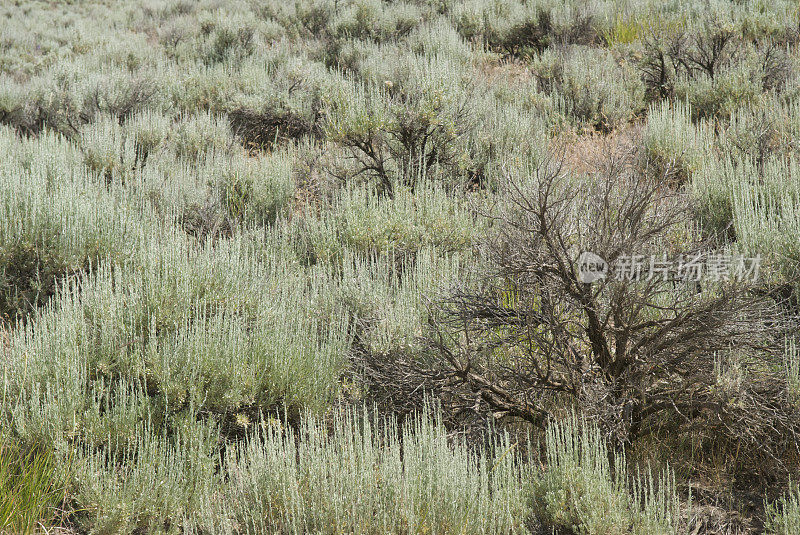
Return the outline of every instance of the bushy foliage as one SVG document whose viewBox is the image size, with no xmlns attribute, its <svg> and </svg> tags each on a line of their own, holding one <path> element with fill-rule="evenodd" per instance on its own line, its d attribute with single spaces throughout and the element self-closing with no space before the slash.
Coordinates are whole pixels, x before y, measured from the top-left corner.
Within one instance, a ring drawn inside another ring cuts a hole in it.
<svg viewBox="0 0 800 535">
<path fill-rule="evenodd" d="M 651 470 L 631 472 L 626 465 L 624 455 L 609 453 L 597 427 L 582 425 L 573 417 L 551 424 L 547 430 L 545 440 L 547 467 L 543 474 L 533 479 L 531 490 L 534 513 L 546 527 L 581 533 L 602 535 L 618 533 L 645 534 L 679 534 L 679 502 L 673 477 L 667 469 L 658 479 L 653 477 Z"/>
<path fill-rule="evenodd" d="M 395 193 L 393 198 L 380 197 L 366 187 L 354 187 L 343 190 L 330 225 L 337 234 L 326 241 L 336 243 L 336 248 L 349 247 L 360 255 L 369 256 L 384 254 L 404 256 L 415 253 L 427 246 L 434 246 L 443 251 L 455 252 L 470 247 L 479 231 L 479 224 L 469 212 L 466 199 L 456 202 L 449 198 L 441 186 L 422 181 L 413 192 L 408 187 L 400 186 L 392 188 Z M 337 251 L 318 250 L 315 254 L 331 258 Z"/>
<path fill-rule="evenodd" d="M 350 174 L 374 176 L 383 191 L 391 193 L 394 182 L 413 186 L 414 181 L 425 176 L 436 167 L 442 167 L 457 177 L 465 166 L 462 140 L 471 126 L 470 99 L 466 89 L 450 90 L 446 77 L 450 71 L 457 75 L 458 71 L 449 66 L 423 59 L 416 59 L 401 65 L 402 70 L 388 73 L 393 79 L 402 75 L 404 69 L 411 69 L 412 76 L 401 84 L 389 78 L 380 86 L 373 84 L 363 85 L 345 81 L 336 86 L 337 91 L 327 101 L 327 138 L 345 147 L 355 167 Z"/>
<path fill-rule="evenodd" d="M 235 144 L 228 121 L 224 118 L 207 113 L 202 113 L 197 115 L 182 117 L 180 122 L 176 126 L 172 133 L 171 145 L 179 156 L 189 160 L 195 160 L 213 151 L 223 152 L 230 151 Z"/>
<path fill-rule="evenodd" d="M 629 67 L 618 64 L 607 50 L 584 47 L 573 47 L 559 50 L 547 50 L 533 61 L 533 68 L 541 89 L 548 92 L 565 113 L 579 123 L 601 131 L 609 131 L 630 120 L 642 110 L 644 91 L 639 79 Z"/>
<path fill-rule="evenodd" d="M 729 157 L 721 162 L 714 162 L 695 177 L 693 187 L 701 202 L 699 206 L 701 220 L 710 233 L 736 238 L 735 246 L 745 254 L 763 254 L 767 268 L 762 275 L 779 274 L 786 280 L 793 281 L 796 275 L 797 251 L 795 244 L 789 237 L 794 230 L 796 224 L 797 180 L 798 172 L 796 159 L 769 158 L 765 163 L 746 157 L 736 158 Z"/>
<path fill-rule="evenodd" d="M 683 102 L 677 101 L 671 104 L 664 102 L 658 107 L 651 107 L 647 115 L 647 121 L 642 137 L 642 143 L 644 150 L 643 159 L 652 167 L 649 171 L 656 176 L 664 176 L 667 172 L 673 180 L 680 184 L 686 183 L 704 164 L 709 155 L 713 137 L 709 135 L 707 125 L 703 124 L 696 125 L 692 123 L 690 107 Z"/>
<path fill-rule="evenodd" d="M 9 150 L 7 160 L 3 162 L 2 185 L 0 192 L 0 275 L 0 315 L 13 320 L 20 319 L 38 305 L 44 304 L 64 278 L 86 268 L 101 257 L 124 259 L 126 252 L 123 244 L 133 236 L 147 228 L 147 224 L 134 219 L 128 206 L 117 204 L 111 194 L 98 187 L 97 179 L 83 168 L 77 150 L 56 136 L 46 136 L 35 142 L 22 142 L 6 129 L 1 142 L 7 146 L 17 144 L 18 153 Z"/>
<path fill-rule="evenodd" d="M 793 488 L 775 503 L 768 505 L 767 512 L 767 522 L 766 529 L 767 533 L 778 535 L 783 535 L 796 532 L 800 529 L 800 497 L 796 488 Z"/>
<path fill-rule="evenodd" d="M 399 430 L 397 421 L 380 422 L 354 412 L 335 417 L 331 424 L 332 432 L 326 433 L 322 422 L 307 419 L 296 437 L 283 431 L 276 420 L 264 422 L 252 439 L 226 456 L 225 467 L 232 476 L 224 494 L 230 499 L 230 514 L 250 533 L 303 531 L 321 533 L 397 533 L 401 532 L 450 533 L 522 533 L 526 508 L 520 483 L 522 478 L 518 447 L 502 437 L 489 451 L 472 452 L 461 442 L 450 443 L 442 427 L 426 413 L 409 420 Z"/>
</svg>

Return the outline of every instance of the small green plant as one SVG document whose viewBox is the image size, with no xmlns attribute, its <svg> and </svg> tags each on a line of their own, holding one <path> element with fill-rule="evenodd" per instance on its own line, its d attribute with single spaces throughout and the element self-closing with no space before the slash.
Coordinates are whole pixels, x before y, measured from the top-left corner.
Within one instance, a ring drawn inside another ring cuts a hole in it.
<svg viewBox="0 0 800 535">
<path fill-rule="evenodd" d="M 774 503 L 768 504 L 766 508 L 767 518 L 765 527 L 768 534 L 773 535 L 792 535 L 800 532 L 800 488 L 790 482 L 790 490 Z"/>
<path fill-rule="evenodd" d="M 785 354 L 788 391 L 791 400 L 796 406 L 800 407 L 800 352 L 794 339 L 789 339 L 786 343 Z"/>
<path fill-rule="evenodd" d="M 602 28 L 600 32 L 607 46 L 612 47 L 622 45 L 630 44 L 638 40 L 642 31 L 642 27 L 641 23 L 635 20 L 626 19 L 622 14 L 617 14 L 616 18 L 610 23 L 606 27 Z"/>
<path fill-rule="evenodd" d="M 38 533 L 41 524 L 47 524 L 54 516 L 54 508 L 57 504 L 61 495 L 55 472 L 56 462 L 52 453 L 45 450 L 37 449 L 25 452 L 11 445 L 6 437 L 0 435 L 0 533 L 23 535 Z"/>
</svg>

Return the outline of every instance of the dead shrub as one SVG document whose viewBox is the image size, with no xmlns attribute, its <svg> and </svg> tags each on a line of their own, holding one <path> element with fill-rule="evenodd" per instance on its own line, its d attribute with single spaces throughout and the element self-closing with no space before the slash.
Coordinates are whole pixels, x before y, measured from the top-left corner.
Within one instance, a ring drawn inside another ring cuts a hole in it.
<svg viewBox="0 0 800 535">
<path fill-rule="evenodd" d="M 297 140 L 307 136 L 317 139 L 322 138 L 322 130 L 314 118 L 307 118 L 290 110 L 286 110 L 266 108 L 260 111 L 247 108 L 238 108 L 229 112 L 228 116 L 233 131 L 240 139 L 245 148 L 251 151 L 255 151 L 273 147 L 277 144 L 289 140 Z"/>
<path fill-rule="evenodd" d="M 577 263 L 580 253 L 591 251 L 612 265 L 631 254 L 649 258 L 691 258 L 704 253 L 705 244 L 692 238 L 687 218 L 691 211 L 687 197 L 669 189 L 669 171 L 658 180 L 639 176 L 633 149 L 610 154 L 588 178 L 566 174 L 558 158 L 533 166 L 528 176 L 508 176 L 502 197 L 508 201 L 491 215 L 495 231 L 481 250 L 490 267 L 470 284 L 456 289 L 431 310 L 430 347 L 437 357 L 428 361 L 449 394 L 490 408 L 495 414 L 516 417 L 540 428 L 571 406 L 597 423 L 616 444 L 633 443 L 655 433 L 698 434 L 736 459 L 728 468 L 740 479 L 786 474 L 796 450 L 800 419 L 789 401 L 786 376 L 782 371 L 782 343 L 792 324 L 776 302 L 743 281 L 687 282 L 671 277 L 605 277 L 590 283 L 580 279 Z"/>
</svg>

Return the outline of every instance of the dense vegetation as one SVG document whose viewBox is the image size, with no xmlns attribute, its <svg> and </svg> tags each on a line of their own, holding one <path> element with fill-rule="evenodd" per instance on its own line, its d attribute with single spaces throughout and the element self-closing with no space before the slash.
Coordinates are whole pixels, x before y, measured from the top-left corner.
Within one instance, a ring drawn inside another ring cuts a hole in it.
<svg viewBox="0 0 800 535">
<path fill-rule="evenodd" d="M 0 4 L 0 533 L 526 533 L 635 534 L 800 532 L 800 350 L 798 346 L 800 232 L 800 9 L 794 0 L 263 0 L 15 1 Z M 585 250 L 611 261 L 625 255 L 728 255 L 762 259 L 756 280 L 580 282 L 576 259 Z"/>
</svg>

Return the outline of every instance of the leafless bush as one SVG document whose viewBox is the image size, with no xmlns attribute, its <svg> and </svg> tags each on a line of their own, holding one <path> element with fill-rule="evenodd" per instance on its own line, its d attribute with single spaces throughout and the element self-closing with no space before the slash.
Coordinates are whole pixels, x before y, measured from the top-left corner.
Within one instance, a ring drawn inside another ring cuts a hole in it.
<svg viewBox="0 0 800 535">
<path fill-rule="evenodd" d="M 194 204 L 188 207 L 181 217 L 179 222 L 182 228 L 191 236 L 195 237 L 201 244 L 208 239 L 214 240 L 222 237 L 229 237 L 234 233 L 235 221 L 220 205 L 218 200 L 209 198 L 202 204 Z"/>
<path fill-rule="evenodd" d="M 738 49 L 735 39 L 736 35 L 734 31 L 718 21 L 708 20 L 694 34 L 683 30 L 666 35 L 652 30 L 642 38 L 643 52 L 637 63 L 650 100 L 664 99 L 673 96 L 675 83 L 680 76 L 685 76 L 691 79 L 707 75 L 712 81 L 718 73 L 734 59 Z M 776 67 L 771 65 L 776 61 L 776 53 L 772 52 L 774 57 L 766 58 L 775 74 Z"/>
<path fill-rule="evenodd" d="M 735 32 L 718 21 L 713 20 L 706 22 L 701 30 L 697 34 L 687 41 L 680 54 L 676 54 L 676 58 L 689 74 L 699 71 L 705 73 L 712 81 L 715 76 L 736 51 L 734 44 Z"/>
<path fill-rule="evenodd" d="M 758 43 L 758 52 L 761 59 L 761 76 L 762 86 L 765 91 L 780 90 L 785 86 L 792 73 L 792 63 L 786 47 L 779 42 L 771 39 L 767 39 L 762 42 Z"/>
<path fill-rule="evenodd" d="M 575 261 L 583 250 L 594 252 L 612 264 L 624 255 L 691 256 L 703 249 L 703 244 L 687 239 L 689 200 L 667 188 L 670 176 L 649 180 L 636 175 L 633 154 L 627 149 L 609 155 L 593 176 L 578 179 L 565 172 L 557 158 L 532 168 L 529 176 L 507 176 L 505 204 L 493 217 L 496 231 L 483 250 L 493 267 L 471 288 L 457 289 L 432 313 L 430 343 L 438 356 L 437 370 L 497 413 L 517 416 L 539 427 L 570 405 L 594 420 L 617 442 L 629 442 L 669 425 L 675 431 L 701 433 L 752 454 L 751 459 L 783 460 L 792 446 L 800 422 L 788 402 L 785 376 L 781 377 L 781 345 L 787 325 L 773 300 L 753 292 L 747 283 L 729 281 L 694 283 L 659 278 L 624 280 L 608 277 L 589 284 L 581 281 Z"/>
<path fill-rule="evenodd" d="M 464 434 L 474 442 L 483 436 L 493 415 L 492 407 L 483 400 L 481 395 L 471 390 L 456 377 L 431 363 L 427 358 L 399 352 L 388 354 L 378 354 L 356 344 L 352 355 L 356 380 L 368 387 L 363 400 L 375 407 L 380 413 L 396 415 L 401 421 L 423 409 L 433 398 L 442 409 L 442 423 L 448 428 Z"/>
<path fill-rule="evenodd" d="M 320 138 L 322 134 L 320 126 L 316 121 L 316 117 L 308 118 L 289 110 L 267 108 L 260 110 L 255 110 L 247 108 L 237 108 L 228 113 L 233 131 L 240 139 L 245 148 L 253 152 L 265 148 L 269 148 L 285 140 L 297 140 L 305 136 Z M 314 109 L 314 115 L 318 115 L 318 111 Z"/>
<path fill-rule="evenodd" d="M 642 40 L 643 50 L 642 56 L 638 62 L 639 67 L 646 90 L 646 95 L 649 100 L 658 100 L 671 97 L 674 92 L 675 76 L 678 66 L 673 52 L 680 48 L 680 37 L 667 38 L 651 30 Z"/>
<path fill-rule="evenodd" d="M 522 57 L 533 52 L 540 52 L 548 46 L 553 37 L 552 17 L 549 11 L 540 10 L 535 19 L 525 21 L 512 27 L 507 34 L 493 44 L 502 50 L 508 57 Z"/>
</svg>

